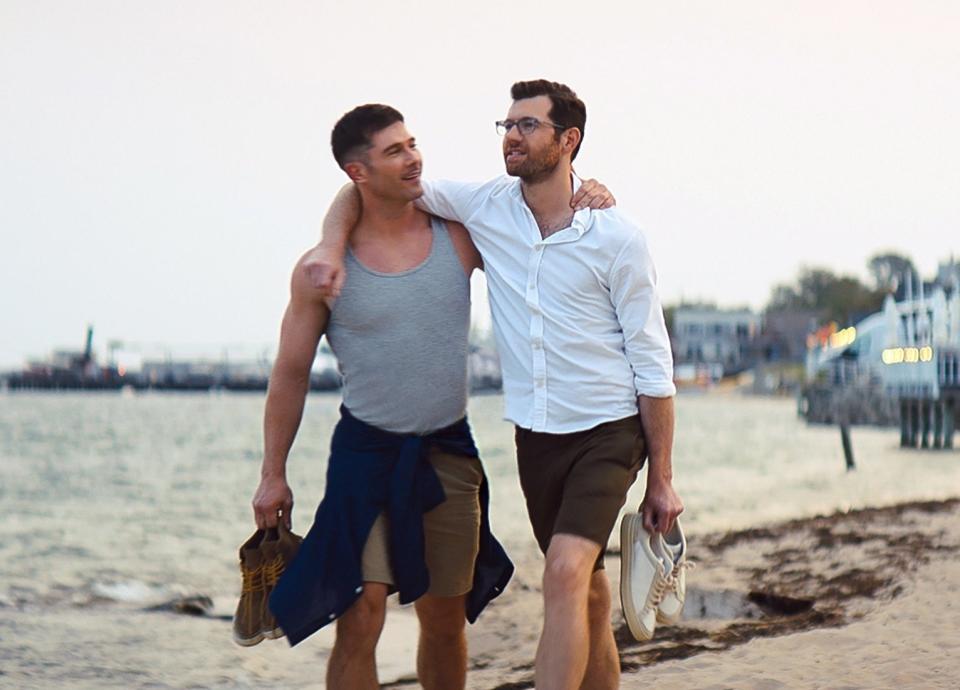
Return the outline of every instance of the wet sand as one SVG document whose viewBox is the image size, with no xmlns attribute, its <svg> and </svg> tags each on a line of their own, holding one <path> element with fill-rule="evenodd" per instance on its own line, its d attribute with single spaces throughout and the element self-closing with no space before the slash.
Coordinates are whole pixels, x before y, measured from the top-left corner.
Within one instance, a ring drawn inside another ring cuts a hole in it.
<svg viewBox="0 0 960 690">
<path fill-rule="evenodd" d="M 960 679 L 960 499 L 858 510 L 727 533 L 689 535 L 689 552 L 698 567 L 688 573 L 688 597 L 683 620 L 675 626 L 659 627 L 653 640 L 639 644 L 630 637 L 616 604 L 613 618 L 623 671 L 622 688 L 958 688 Z M 538 579 L 539 558 L 529 558 L 519 564 L 515 582 L 470 631 L 471 667 L 467 687 L 482 690 L 534 687 L 532 665 L 542 612 Z M 618 586 L 619 563 L 617 553 L 608 554 L 607 567 L 615 593 Z M 384 688 L 415 687 L 410 674 Z"/>
</svg>

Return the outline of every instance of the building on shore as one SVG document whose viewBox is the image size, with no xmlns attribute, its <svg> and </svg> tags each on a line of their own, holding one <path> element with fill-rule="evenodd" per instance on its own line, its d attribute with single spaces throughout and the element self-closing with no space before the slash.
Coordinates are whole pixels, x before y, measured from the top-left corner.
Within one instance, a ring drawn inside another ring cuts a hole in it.
<svg viewBox="0 0 960 690">
<path fill-rule="evenodd" d="M 905 299 L 897 303 L 893 295 L 888 295 L 880 312 L 871 315 L 856 324 L 840 330 L 820 331 L 813 337 L 806 364 L 807 381 L 801 402 L 801 411 L 810 422 L 832 423 L 900 425 L 902 446 L 952 447 L 953 434 L 960 417 L 960 268 L 953 262 L 951 268 L 941 266 L 937 279 L 927 284 L 906 276 Z"/>
<path fill-rule="evenodd" d="M 754 341 L 760 332 L 761 317 L 748 309 L 725 310 L 714 307 L 688 306 L 681 305 L 674 310 L 671 336 L 675 360 L 675 377 L 679 383 L 708 383 L 717 381 L 721 377 L 738 373 L 750 367 L 753 361 Z"/>
</svg>

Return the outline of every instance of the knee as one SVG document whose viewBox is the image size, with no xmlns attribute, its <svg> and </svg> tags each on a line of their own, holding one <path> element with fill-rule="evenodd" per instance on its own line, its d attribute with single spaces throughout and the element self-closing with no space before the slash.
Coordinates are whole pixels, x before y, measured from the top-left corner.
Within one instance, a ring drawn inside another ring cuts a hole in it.
<svg viewBox="0 0 960 690">
<path fill-rule="evenodd" d="M 418 613 L 420 618 L 421 634 L 433 642 L 442 643 L 448 643 L 458 641 L 464 634 L 466 621 L 465 612 L 465 602 L 461 596 L 437 606 L 435 602 L 422 602 L 422 605 L 418 605 Z"/>
<path fill-rule="evenodd" d="M 385 597 L 365 591 L 361 596 L 340 619 L 337 626 L 337 636 L 339 641 L 351 648 L 372 648 L 376 646 L 385 618 Z"/>
<path fill-rule="evenodd" d="M 464 636 L 465 630 L 465 619 L 462 615 L 459 619 L 446 617 L 438 619 L 433 619 L 425 621 L 421 624 L 421 632 L 424 637 L 437 644 L 451 644 L 457 642 Z"/>
<path fill-rule="evenodd" d="M 548 559 L 544 571 L 543 585 L 544 595 L 547 599 L 558 598 L 566 598 L 586 595 L 590 573 L 590 565 L 578 558 L 562 555 Z"/>
</svg>

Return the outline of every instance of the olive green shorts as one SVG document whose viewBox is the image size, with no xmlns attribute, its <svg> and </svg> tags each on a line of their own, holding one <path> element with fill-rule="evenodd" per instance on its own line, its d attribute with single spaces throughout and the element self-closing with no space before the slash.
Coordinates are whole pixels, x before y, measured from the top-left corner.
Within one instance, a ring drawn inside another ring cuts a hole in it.
<svg viewBox="0 0 960 690">
<path fill-rule="evenodd" d="M 635 480 L 646 459 L 646 447 L 638 414 L 624 419 L 604 423 L 584 431 L 562 434 L 536 432 L 517 427 L 515 435 L 520 482 L 526 500 L 529 518 L 541 550 L 545 554 L 554 534 L 560 533 L 577 535 L 593 541 L 601 547 L 595 569 L 603 568 L 603 554 L 628 490 Z"/>
<path fill-rule="evenodd" d="M 481 520 L 479 492 L 483 474 L 479 458 L 447 454 L 431 446 L 429 457 L 446 496 L 446 501 L 424 515 L 424 540 L 425 558 L 430 580 L 429 595 L 445 597 L 458 596 L 469 592 L 473 585 L 474 566 L 479 548 L 479 533 Z M 380 514 L 372 527 L 362 554 L 362 576 L 364 581 L 393 585 L 394 581 L 390 563 L 388 541 L 389 520 L 385 514 Z"/>
</svg>

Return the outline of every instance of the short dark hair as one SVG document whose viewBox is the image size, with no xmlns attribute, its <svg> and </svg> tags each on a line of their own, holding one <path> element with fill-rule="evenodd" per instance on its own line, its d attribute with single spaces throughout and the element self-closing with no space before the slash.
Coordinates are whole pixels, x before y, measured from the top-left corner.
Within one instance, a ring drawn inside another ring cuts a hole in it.
<svg viewBox="0 0 960 690">
<path fill-rule="evenodd" d="M 581 136 L 580 141 L 572 153 L 571 160 L 575 159 L 582 143 L 585 132 L 586 108 L 583 102 L 570 87 L 564 84 L 541 79 L 536 80 L 516 82 L 511 88 L 511 96 L 514 101 L 544 95 L 549 97 L 552 104 L 548 115 L 553 122 L 567 129 L 576 127 L 580 132 Z M 556 135 L 558 139 L 561 133 L 557 131 Z"/>
<path fill-rule="evenodd" d="M 341 168 L 365 154 L 372 145 L 373 135 L 395 123 L 404 121 L 403 114 L 388 105 L 376 104 L 366 104 L 357 107 L 342 116 L 334 126 L 331 136 L 331 145 L 334 157 Z"/>
</svg>

